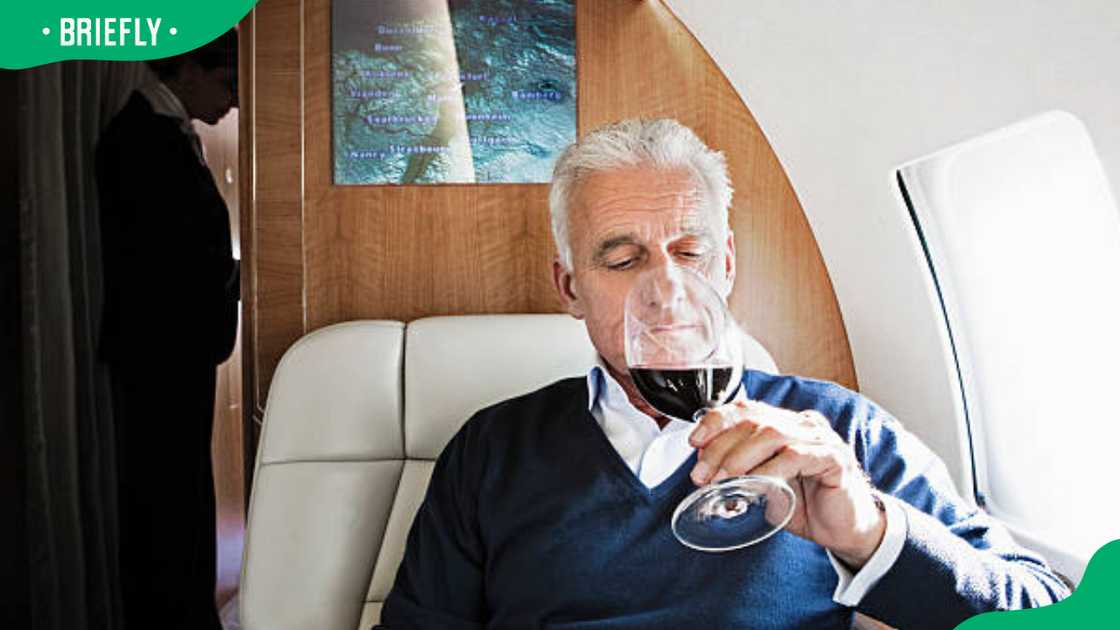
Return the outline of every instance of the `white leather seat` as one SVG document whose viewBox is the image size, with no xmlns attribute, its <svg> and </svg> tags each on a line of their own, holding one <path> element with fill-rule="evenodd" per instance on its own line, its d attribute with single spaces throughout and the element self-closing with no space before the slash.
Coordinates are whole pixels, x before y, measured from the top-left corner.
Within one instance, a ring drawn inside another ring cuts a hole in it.
<svg viewBox="0 0 1120 630">
<path fill-rule="evenodd" d="M 478 409 L 566 377 L 585 374 L 596 357 L 582 323 L 565 315 L 489 315 L 427 318 L 405 324 L 388 321 L 355 321 L 330 326 L 308 334 L 287 350 L 273 377 L 258 452 L 247 527 L 240 596 L 241 624 L 247 630 L 269 629 L 368 630 L 377 620 L 403 554 L 408 529 L 424 494 L 435 459 L 460 426 Z M 744 341 L 747 366 L 776 373 L 772 357 L 749 336 Z"/>
</svg>

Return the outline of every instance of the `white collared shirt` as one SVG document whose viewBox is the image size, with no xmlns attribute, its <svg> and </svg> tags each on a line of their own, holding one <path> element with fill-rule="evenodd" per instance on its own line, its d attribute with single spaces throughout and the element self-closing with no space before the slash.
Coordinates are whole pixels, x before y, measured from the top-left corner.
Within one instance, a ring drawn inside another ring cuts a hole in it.
<svg viewBox="0 0 1120 630">
<path fill-rule="evenodd" d="M 189 114 L 179 98 L 161 81 L 155 80 L 141 86 L 138 90 L 148 101 L 156 114 L 170 117 L 177 120 L 182 131 L 191 141 L 192 147 L 201 163 L 205 164 L 205 155 L 203 146 L 200 139 L 191 122 Z"/>
<path fill-rule="evenodd" d="M 604 432 L 609 441 L 630 469 L 646 487 L 652 488 L 663 482 L 689 458 L 694 450 L 688 443 L 688 437 L 695 424 L 672 418 L 663 428 L 652 418 L 635 407 L 619 384 L 606 368 L 601 357 L 587 375 L 589 410 Z M 828 551 L 826 553 L 839 578 L 832 599 L 840 605 L 854 607 L 895 563 L 905 542 L 905 513 L 892 497 L 883 496 L 886 507 L 886 530 L 880 546 L 859 572 L 854 574 Z"/>
</svg>

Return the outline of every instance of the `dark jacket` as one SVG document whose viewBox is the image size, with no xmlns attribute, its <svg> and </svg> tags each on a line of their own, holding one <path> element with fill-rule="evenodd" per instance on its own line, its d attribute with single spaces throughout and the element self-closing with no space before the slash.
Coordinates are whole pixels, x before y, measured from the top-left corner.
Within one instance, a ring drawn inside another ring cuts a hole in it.
<svg viewBox="0 0 1120 630">
<path fill-rule="evenodd" d="M 155 354 L 172 361 L 218 364 L 230 355 L 236 337 L 239 290 L 238 264 L 232 257 L 228 210 L 207 167 L 200 162 L 176 118 L 156 114 L 145 97 L 135 91 L 98 141 L 96 161 L 105 285 L 104 309 L 98 350 L 100 358 L 111 363 L 132 362 Z"/>
</svg>

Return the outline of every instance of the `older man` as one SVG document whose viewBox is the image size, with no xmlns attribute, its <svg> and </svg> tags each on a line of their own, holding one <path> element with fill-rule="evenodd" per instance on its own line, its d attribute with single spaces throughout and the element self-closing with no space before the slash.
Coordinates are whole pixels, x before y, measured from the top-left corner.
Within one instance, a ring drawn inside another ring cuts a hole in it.
<svg viewBox="0 0 1120 630">
<path fill-rule="evenodd" d="M 552 273 L 561 301 L 572 315 L 583 320 L 601 361 L 585 378 L 568 379 L 478 412 L 443 451 L 411 531 L 402 565 L 383 609 L 383 625 L 390 628 L 685 628 L 849 628 L 856 609 L 901 628 L 950 628 L 977 612 L 1044 605 L 1067 595 L 1066 587 L 1038 556 L 1016 545 L 1002 526 L 958 497 L 939 459 L 870 400 L 834 384 L 749 370 L 743 376 L 744 399 L 713 409 L 695 425 L 662 416 L 643 401 L 626 370 L 623 346 L 623 301 L 640 272 L 687 267 L 705 276 L 727 297 L 734 279 L 735 248 L 727 217 L 731 191 L 722 155 L 707 148 L 691 131 L 671 120 L 628 121 L 597 130 L 566 150 L 556 165 L 550 203 L 558 256 Z M 669 518 L 679 501 L 699 484 L 746 473 L 782 476 L 795 488 L 798 508 L 787 529 L 762 543 L 727 553 L 700 553 L 678 543 L 669 530 Z"/>
</svg>

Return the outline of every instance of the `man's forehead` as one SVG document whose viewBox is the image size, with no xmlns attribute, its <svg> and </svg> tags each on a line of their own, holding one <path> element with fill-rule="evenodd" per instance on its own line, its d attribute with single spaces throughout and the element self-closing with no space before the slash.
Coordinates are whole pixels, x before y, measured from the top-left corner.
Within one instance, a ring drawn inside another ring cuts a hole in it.
<svg viewBox="0 0 1120 630">
<path fill-rule="evenodd" d="M 628 243 L 637 243 L 653 240 L 693 237 L 709 238 L 715 232 L 708 218 L 709 214 L 701 211 L 678 213 L 664 213 L 664 215 L 648 214 L 645 220 L 638 219 L 618 222 L 593 227 L 591 236 L 596 248 L 603 248 Z"/>
<path fill-rule="evenodd" d="M 581 223 L 598 237 L 611 238 L 622 234 L 655 229 L 672 229 L 684 232 L 707 232 L 713 215 L 706 206 L 709 201 L 695 177 L 683 170 L 667 170 L 648 167 L 633 167 L 592 174 L 580 186 L 576 205 L 568 220 Z"/>
<path fill-rule="evenodd" d="M 592 206 L 611 203 L 621 198 L 658 198 L 662 201 L 675 201 L 681 203 L 702 203 L 704 199 L 703 188 L 695 175 L 683 168 L 666 169 L 649 166 L 633 166 L 606 170 L 589 174 L 582 178 L 578 186 L 578 195 L 582 204 Z"/>
</svg>

